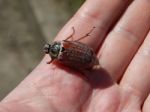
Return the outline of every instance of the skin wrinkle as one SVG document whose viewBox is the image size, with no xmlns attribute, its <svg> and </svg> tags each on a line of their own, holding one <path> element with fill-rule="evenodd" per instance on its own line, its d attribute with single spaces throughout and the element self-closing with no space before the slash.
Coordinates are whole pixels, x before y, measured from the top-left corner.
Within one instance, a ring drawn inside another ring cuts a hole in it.
<svg viewBox="0 0 150 112">
<path fill-rule="evenodd" d="M 118 101 L 119 99 L 117 98 L 121 98 L 118 96 L 120 95 L 115 93 L 119 93 L 115 91 L 114 92 L 113 90 L 111 95 L 107 94 L 107 91 L 106 93 L 107 89 L 106 91 L 102 91 L 94 90 L 93 94 L 91 95 L 91 99 L 88 101 L 86 105 L 89 105 L 86 107 L 90 106 L 89 107 L 88 109 L 87 107 L 85 111 L 90 112 L 94 112 L 92 111 L 99 112 L 98 110 L 101 109 L 99 110 L 103 112 L 104 109 L 107 109 L 104 111 L 108 110 L 106 111 L 110 112 L 108 111 L 110 109 L 114 111 L 112 112 L 116 112 L 118 106 L 113 106 L 112 104 L 118 103 L 119 105 Z M 116 97 L 115 100 L 108 101 L 110 102 L 106 104 L 105 105 L 105 101 L 106 101 L 112 98 L 113 95 L 116 95 L 113 97 Z M 112 88 L 116 87 L 114 86 L 112 87 L 110 88 Z M 99 99 L 99 102 L 97 102 L 98 100 L 96 99 Z M 102 102 L 104 105 L 101 105 Z M 109 109 L 108 108 L 108 106 L 110 106 Z M 111 90 L 113 89 L 108 89 Z M 100 97 L 101 96 L 103 97 Z"/>
<path fill-rule="evenodd" d="M 100 31 L 103 32 L 107 32 L 107 30 L 110 25 L 110 23 L 112 23 L 114 18 L 111 19 L 111 21 L 109 20 L 111 22 L 105 21 L 107 20 L 103 21 L 105 20 L 101 17 L 101 13 L 99 11 L 98 13 L 93 15 L 93 13 L 92 15 L 88 9 L 86 9 L 82 12 L 77 12 L 75 16 L 78 18 L 79 18 L 80 21 L 85 23 L 85 24 L 90 22 L 88 21 L 92 21 L 95 25 L 96 29 L 102 30 Z M 99 23 L 100 24 L 95 24 L 95 23 Z M 95 16 L 96 14 L 96 18 Z"/>
<path fill-rule="evenodd" d="M 150 57 L 150 45 L 148 41 L 150 41 L 150 35 L 149 37 L 150 32 L 149 30 L 149 32 L 146 39 L 144 40 L 143 44 L 137 53 L 138 56 L 149 57 Z"/>
<path fill-rule="evenodd" d="M 20 102 L 18 103 L 29 106 L 33 108 L 35 108 L 39 110 L 40 110 L 42 111 L 41 112 L 44 112 L 41 110 L 43 110 L 41 107 L 44 107 L 48 109 L 49 110 L 53 110 L 55 112 L 57 109 L 55 105 L 54 106 L 53 102 L 50 101 L 50 100 L 43 96 L 35 96 L 37 97 L 33 97 L 25 100 L 26 101 Z"/>
<path fill-rule="evenodd" d="M 46 94 L 46 92 L 42 90 L 43 88 L 37 85 L 39 85 L 38 81 L 39 82 L 41 78 L 37 80 L 36 79 L 36 84 L 35 82 L 28 82 L 28 85 L 30 83 L 30 86 L 27 87 L 32 87 L 33 88 L 37 91 L 39 91 L 37 93 L 39 94 L 37 95 L 36 93 L 36 96 L 34 96 L 32 98 L 28 98 L 27 100 L 27 98 L 20 102 L 21 103 L 23 103 L 33 107 L 36 105 L 37 108 L 39 106 L 35 103 L 37 102 L 32 102 L 34 101 L 34 97 L 35 97 L 35 99 L 38 97 L 42 100 L 43 100 L 43 97 L 47 102 L 48 103 L 52 106 L 53 104 L 53 110 L 56 110 L 58 108 L 56 107 L 55 107 L 53 103 L 52 103 L 50 99 L 49 101 L 49 94 Z M 55 96 L 50 96 L 53 97 Z M 57 98 L 56 96 L 55 98 Z"/>
<path fill-rule="evenodd" d="M 125 83 L 127 84 L 121 85 L 121 89 L 122 88 L 121 90 L 123 90 L 123 91 L 125 95 L 129 95 L 130 97 L 131 98 L 127 97 L 126 99 L 122 100 L 125 104 L 125 102 L 128 104 L 130 104 L 130 102 L 133 102 L 139 105 L 140 107 L 142 105 L 147 95 L 145 96 L 143 96 L 143 91 L 141 91 L 138 89 L 139 88 L 135 86 L 137 85 L 134 85 L 128 82 Z M 125 98 L 124 95 L 123 96 L 122 94 L 123 98 Z M 126 100 L 128 101 L 123 101 Z"/>
<path fill-rule="evenodd" d="M 150 57 L 150 49 L 146 48 L 143 48 L 137 52 L 138 57 L 139 56 L 143 56 L 143 58 L 148 57 Z"/>
<path fill-rule="evenodd" d="M 45 92 L 42 91 L 42 88 L 38 86 L 35 82 L 30 82 L 30 86 L 27 87 L 31 87 L 35 89 L 35 91 L 38 91 L 38 96 L 43 97 L 44 99 L 47 99 L 47 94 L 45 94 Z M 26 103 L 30 101 L 32 101 L 31 98 L 25 99 L 24 101 L 21 101 L 21 103 Z M 37 95 L 33 97 L 37 97 Z M 28 82 L 29 85 L 29 82 Z M 26 101 L 28 101 L 26 102 Z M 38 82 L 37 82 L 38 83 Z M 32 103 L 31 104 L 32 104 Z"/>
<path fill-rule="evenodd" d="M 79 17 L 84 18 L 86 18 L 83 20 L 88 21 L 89 20 L 96 21 L 100 20 L 102 16 L 102 13 L 99 7 L 101 6 L 100 1 L 95 0 L 92 4 L 94 5 L 91 7 L 91 1 L 86 1 L 84 5 L 83 5 L 79 11 L 76 11 L 78 12 L 74 15 L 76 16 L 77 15 L 78 16 L 79 14 Z"/>
<path fill-rule="evenodd" d="M 93 13 L 95 14 L 91 13 L 91 12 L 88 8 L 84 8 L 83 11 L 78 11 L 75 16 L 76 17 L 78 18 L 79 16 L 79 19 L 84 18 L 85 21 L 88 22 L 88 20 L 96 21 L 100 20 L 101 16 L 100 15 L 102 14 L 98 13 Z M 83 20 L 83 22 L 84 22 L 84 21 Z"/>
<path fill-rule="evenodd" d="M 85 21 L 88 22 L 91 20 L 93 21 L 97 21 L 93 23 L 98 23 L 100 24 L 95 24 L 99 27 L 101 28 L 99 29 L 105 29 L 104 31 L 106 31 L 106 30 L 106 26 L 110 26 L 110 23 L 112 23 L 115 17 L 113 14 L 113 17 L 110 19 L 109 17 L 109 23 L 107 20 L 108 18 L 104 19 L 105 16 L 102 15 L 104 15 L 102 11 L 103 11 L 103 7 L 101 10 L 96 10 L 96 8 L 92 8 L 96 11 L 95 12 L 94 14 L 93 11 L 89 10 L 89 8 L 82 8 L 82 11 L 78 11 L 75 16 L 79 17 L 80 18 L 85 18 L 82 20 L 85 20 L 82 22 L 86 22 Z M 93 4 L 95 3 L 95 5 L 93 6 L 97 7 L 102 6 L 98 4 L 100 3 L 96 3 L 96 0 L 95 0 Z M 119 12 L 115 13 L 118 14 L 118 13 Z M 98 5 L 100 6 L 95 6 Z M 116 11 L 118 11 L 117 9 Z M 101 21 L 102 20 L 104 21 Z M 97 22 L 98 21 L 100 22 Z"/>
<path fill-rule="evenodd" d="M 93 21 L 93 23 L 97 23 L 97 22 L 100 24 L 95 24 L 96 29 L 94 29 L 94 32 L 97 28 L 98 29 L 102 32 L 105 32 L 107 27 L 105 27 L 109 25 L 109 23 L 103 21 L 95 20 L 95 18 L 93 18 L 87 13 L 86 15 L 85 13 L 83 17 L 83 14 L 79 13 L 76 15 L 77 19 L 78 17 L 80 21 L 83 21 L 81 22 L 85 24 L 89 22 L 89 21 Z M 91 26 L 91 28 L 92 28 L 92 27 Z"/>
<path fill-rule="evenodd" d="M 45 89 L 49 86 L 51 86 L 49 84 L 46 84 L 45 86 L 45 84 L 41 86 L 41 84 L 40 86 L 38 82 L 40 82 L 40 80 L 44 79 L 43 78 L 41 79 L 41 77 L 39 81 L 38 81 L 35 82 L 37 83 L 33 82 L 31 83 L 35 86 L 33 87 L 36 88 L 42 95 L 43 96 L 46 98 L 50 99 L 50 96 L 54 98 L 54 97 L 57 98 L 54 94 L 53 96 L 48 94 L 47 91 L 44 90 L 48 90 L 50 89 Z M 52 75 L 53 76 L 54 76 L 55 70 L 54 71 Z M 52 87 L 52 82 L 50 80 L 51 83 L 51 85 Z M 56 82 L 55 84 L 57 85 Z M 53 79 L 49 79 L 51 80 Z M 60 83 L 59 81 L 58 83 Z"/>
<path fill-rule="evenodd" d="M 28 105 L 26 105 L 14 102 L 10 102 L 8 103 L 1 103 L 0 106 L 0 108 L 1 106 L 3 110 L 4 109 L 5 110 L 1 111 L 1 108 L 0 109 L 0 112 L 20 112 L 20 111 L 23 112 L 37 112 L 37 109 L 34 109 Z M 19 108 L 14 108 L 16 106 Z"/>
<path fill-rule="evenodd" d="M 127 91 L 134 96 L 137 96 L 138 99 L 137 100 L 142 103 L 142 98 L 139 96 L 142 96 L 142 91 L 141 91 L 135 87 L 135 86 L 128 83 L 127 85 L 127 83 L 123 86 L 120 87 L 124 90 L 122 91 Z"/>
<path fill-rule="evenodd" d="M 120 25 L 120 27 L 118 24 L 117 28 L 116 26 L 112 32 L 126 35 L 127 36 L 119 36 L 120 38 L 124 37 L 123 38 L 125 37 L 125 39 L 132 40 L 130 41 L 138 45 L 141 43 L 140 38 L 140 37 L 135 34 L 133 33 L 135 32 L 130 31 L 125 28 L 122 28 L 124 27 Z"/>
<path fill-rule="evenodd" d="M 2 104 L 1 102 L 0 107 L 0 112 L 11 112 L 9 108 L 7 108 L 7 106 Z"/>
<path fill-rule="evenodd" d="M 46 93 L 45 95 L 46 91 L 41 90 L 45 97 L 46 96 L 47 98 L 47 94 Z M 37 85 L 40 80 L 39 80 L 35 82 L 37 82 Z M 46 89 L 44 85 L 45 90 L 49 90 L 50 89 Z M 79 105 L 78 102 L 77 104 Z M 54 75 L 54 74 L 53 73 L 53 75 Z M 64 81 L 63 80 L 63 82 L 64 82 Z M 40 88 L 41 88 L 41 87 L 40 86 Z M 49 96 L 49 95 L 48 94 L 48 96 Z M 78 107 L 78 106 L 77 105 L 77 107 Z"/>
<path fill-rule="evenodd" d="M 123 105 L 125 106 L 120 107 L 123 109 L 120 109 L 124 112 L 125 110 L 125 112 L 129 110 L 127 109 L 131 110 L 131 104 L 133 108 L 134 105 L 135 107 L 134 103 L 136 102 L 137 105 L 135 106 L 140 108 L 139 109 L 140 111 L 142 107 L 139 106 L 141 106 L 144 99 L 143 99 L 139 96 L 142 96 L 142 92 L 137 89 L 129 84 L 127 84 L 121 87 L 123 88 L 120 88 L 124 91 L 122 91 L 123 95 L 122 93 L 123 98 L 122 96 L 122 101 L 124 102 Z"/>
</svg>

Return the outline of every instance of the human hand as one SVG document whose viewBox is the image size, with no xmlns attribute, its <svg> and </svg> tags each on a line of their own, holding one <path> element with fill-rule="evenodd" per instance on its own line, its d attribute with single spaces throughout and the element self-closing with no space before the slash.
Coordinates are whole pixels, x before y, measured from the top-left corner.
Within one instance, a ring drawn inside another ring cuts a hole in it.
<svg viewBox="0 0 150 112">
<path fill-rule="evenodd" d="M 89 71 L 86 75 L 86 79 L 83 73 L 72 70 L 72 69 L 62 65 L 58 65 L 57 63 L 46 64 L 50 59 L 49 55 L 46 55 L 42 61 L 24 81 L 5 98 L 3 100 L 0 105 L 0 112 L 72 112 L 142 112 L 149 112 L 150 108 L 148 105 L 150 105 L 150 68 L 150 59 L 149 61 L 150 53 L 150 4 L 148 0 L 123 0 L 125 1 L 117 0 L 110 1 L 108 0 L 87 0 L 80 9 L 75 15 L 65 26 L 57 36 L 55 40 L 63 40 L 72 33 L 71 27 L 74 26 L 76 30 L 75 39 L 77 39 L 86 33 L 94 26 L 96 27 L 90 36 L 80 41 L 88 45 L 98 52 L 99 61 L 102 69 L 95 71 L 91 72 Z M 121 19 L 118 18 L 122 15 Z"/>
</svg>

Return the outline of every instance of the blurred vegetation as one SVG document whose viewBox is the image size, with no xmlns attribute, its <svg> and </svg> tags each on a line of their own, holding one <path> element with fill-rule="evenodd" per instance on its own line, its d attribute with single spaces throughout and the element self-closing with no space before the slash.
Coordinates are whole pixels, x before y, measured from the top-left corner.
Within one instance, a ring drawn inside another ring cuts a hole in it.
<svg viewBox="0 0 150 112">
<path fill-rule="evenodd" d="M 77 10 L 81 5 L 82 4 L 86 1 L 84 0 L 66 0 L 68 4 L 68 10 L 70 10 L 71 14 L 75 13 Z"/>
</svg>

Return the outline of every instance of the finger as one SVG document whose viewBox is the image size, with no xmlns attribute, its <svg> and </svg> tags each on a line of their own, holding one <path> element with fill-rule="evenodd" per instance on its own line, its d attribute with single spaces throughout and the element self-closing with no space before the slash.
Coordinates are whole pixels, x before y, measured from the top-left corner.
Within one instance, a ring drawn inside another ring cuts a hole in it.
<svg viewBox="0 0 150 112">
<path fill-rule="evenodd" d="M 150 106 L 150 93 L 149 95 L 144 103 L 142 110 L 142 112 L 149 112 L 150 108 L 149 104 Z"/>
<path fill-rule="evenodd" d="M 144 42 L 137 53 L 136 54 L 134 58 L 131 62 L 131 63 L 127 69 L 120 84 L 124 92 L 125 97 L 128 103 L 128 105 L 133 104 L 140 107 L 142 106 L 144 101 L 150 92 L 150 59 L 150 31 Z M 134 108 L 129 106 L 125 108 Z"/>
<path fill-rule="evenodd" d="M 104 38 L 108 30 L 111 26 L 122 13 L 127 6 L 129 2 L 133 0 L 126 0 L 127 1 L 117 0 L 110 1 L 104 0 L 87 0 L 80 9 L 73 17 L 64 27 L 57 36 L 56 40 L 63 40 L 67 37 L 72 33 L 72 29 L 70 28 L 74 27 L 75 29 L 75 34 L 73 39 L 75 40 L 78 39 L 83 36 L 87 33 L 94 27 L 96 27 L 92 33 L 89 35 L 92 35 L 88 37 L 81 40 L 83 42 L 89 45 L 95 49 L 97 49 L 97 48 Z"/>
<path fill-rule="evenodd" d="M 127 10 L 121 19 L 116 26 L 108 36 L 105 41 L 100 52 L 100 63 L 103 68 L 107 70 L 114 79 L 114 80 L 118 80 L 122 75 L 126 68 L 130 62 L 132 58 L 137 51 L 139 47 L 143 41 L 150 27 L 150 4 L 148 0 L 135 0 L 128 8 Z"/>
</svg>

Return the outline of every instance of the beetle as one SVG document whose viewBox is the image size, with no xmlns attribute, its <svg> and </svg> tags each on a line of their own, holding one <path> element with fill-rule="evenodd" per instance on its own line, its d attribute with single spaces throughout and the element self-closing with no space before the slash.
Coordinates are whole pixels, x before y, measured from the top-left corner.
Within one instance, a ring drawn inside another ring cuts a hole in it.
<svg viewBox="0 0 150 112">
<path fill-rule="evenodd" d="M 64 40 L 60 41 L 55 41 L 51 44 L 45 44 L 44 49 L 43 49 L 45 53 L 50 55 L 51 59 L 52 60 L 47 63 L 49 64 L 53 61 L 55 60 L 63 64 L 73 68 L 82 70 L 86 69 L 90 69 L 94 67 L 95 65 L 99 65 L 99 62 L 93 49 L 87 45 L 80 42 L 78 41 L 88 36 L 90 36 L 90 34 L 93 30 L 95 27 L 88 33 L 84 36 L 79 38 L 78 40 L 74 40 L 69 41 L 68 39 L 72 38 L 73 39 L 73 35 L 75 34 L 75 30 L 74 27 L 72 27 L 73 33 L 68 37 Z"/>
</svg>

